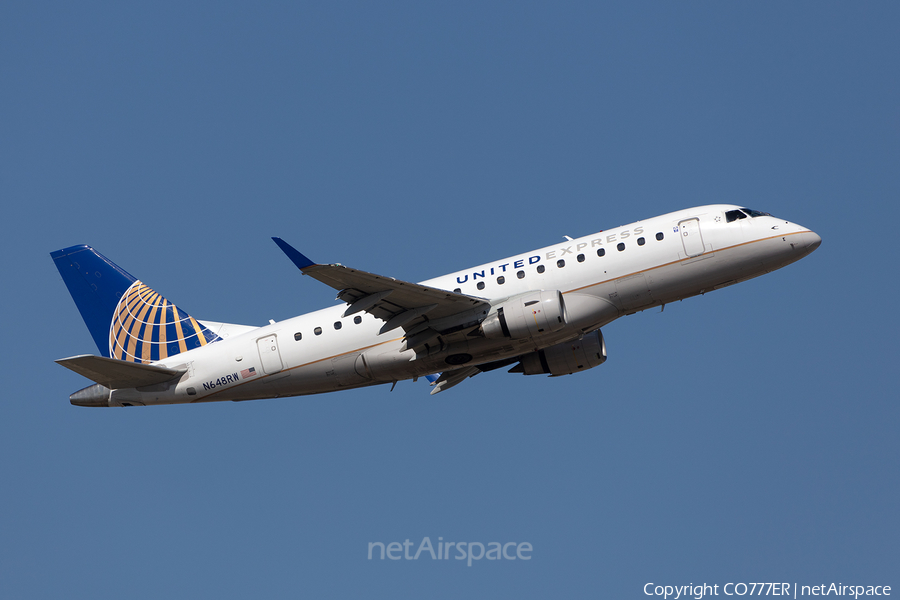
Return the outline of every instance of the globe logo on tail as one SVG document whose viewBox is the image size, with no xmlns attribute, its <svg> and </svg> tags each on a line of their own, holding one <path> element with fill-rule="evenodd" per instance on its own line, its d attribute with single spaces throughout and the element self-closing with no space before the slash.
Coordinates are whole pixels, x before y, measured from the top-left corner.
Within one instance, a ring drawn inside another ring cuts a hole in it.
<svg viewBox="0 0 900 600">
<path fill-rule="evenodd" d="M 109 351 L 112 358 L 139 363 L 151 363 L 219 340 L 220 338 L 193 318 L 137 279 L 121 297 L 113 314 L 110 330 Z"/>
</svg>

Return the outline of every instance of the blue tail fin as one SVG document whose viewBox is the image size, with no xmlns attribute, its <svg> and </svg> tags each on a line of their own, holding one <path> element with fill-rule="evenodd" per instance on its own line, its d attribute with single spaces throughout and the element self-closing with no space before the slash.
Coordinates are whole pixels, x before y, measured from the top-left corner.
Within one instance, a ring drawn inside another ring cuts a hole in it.
<svg viewBox="0 0 900 600">
<path fill-rule="evenodd" d="M 89 246 L 78 245 L 50 253 L 102 356 L 138 363 L 154 362 L 219 340 L 217 335 Z"/>
</svg>

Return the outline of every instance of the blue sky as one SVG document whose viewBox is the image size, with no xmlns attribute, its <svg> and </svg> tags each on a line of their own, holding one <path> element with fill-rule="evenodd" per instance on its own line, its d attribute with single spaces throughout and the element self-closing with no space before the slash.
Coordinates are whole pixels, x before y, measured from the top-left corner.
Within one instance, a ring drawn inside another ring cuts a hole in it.
<svg viewBox="0 0 900 600">
<path fill-rule="evenodd" d="M 1 301 L 6 383 L 0 406 L 0 596 L 12 598 L 479 597 L 644 597 L 643 585 L 772 581 L 899 586 L 897 335 L 897 252 L 893 228 L 900 215 L 900 9 L 893 3 L 320 3 L 7 3 L 0 10 L 0 173 L 7 277 Z M 257 325 L 331 305 L 334 291 L 298 274 L 269 238 L 279 235 L 313 258 L 415 281 L 689 206 L 719 202 L 747 205 L 808 226 L 824 238 L 820 250 L 786 269 L 708 295 L 621 319 L 604 329 L 610 360 L 590 372 L 554 379 L 489 372 L 433 398 L 422 381 L 306 398 L 123 410 L 92 410 L 69 406 L 68 395 L 89 382 L 53 363 L 56 358 L 97 351 L 47 253 L 88 242 L 197 318 Z M 532 544 L 531 561 L 368 561 L 367 543 L 423 539 Z"/>
</svg>

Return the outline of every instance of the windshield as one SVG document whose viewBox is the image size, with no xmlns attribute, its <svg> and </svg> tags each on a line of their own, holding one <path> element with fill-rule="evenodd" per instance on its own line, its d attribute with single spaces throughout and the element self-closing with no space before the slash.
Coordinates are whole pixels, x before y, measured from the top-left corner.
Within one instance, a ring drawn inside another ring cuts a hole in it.
<svg viewBox="0 0 900 600">
<path fill-rule="evenodd" d="M 726 212 L 726 221 L 730 223 L 737 220 L 747 218 L 746 214 L 740 210 L 731 210 Z"/>
<path fill-rule="evenodd" d="M 726 212 L 726 222 L 730 223 L 731 222 L 749 217 L 772 216 L 768 213 L 746 208 L 743 208 L 739 210 L 731 210 Z"/>
<path fill-rule="evenodd" d="M 770 216 L 772 216 L 768 213 L 754 210 L 746 208 L 741 209 L 751 217 Z"/>
</svg>

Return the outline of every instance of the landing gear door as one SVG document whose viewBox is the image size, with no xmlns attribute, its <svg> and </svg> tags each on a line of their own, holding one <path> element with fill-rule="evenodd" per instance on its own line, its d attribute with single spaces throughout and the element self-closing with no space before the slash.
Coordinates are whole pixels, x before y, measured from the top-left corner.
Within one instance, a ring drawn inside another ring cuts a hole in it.
<svg viewBox="0 0 900 600">
<path fill-rule="evenodd" d="M 704 251 L 704 245 L 701 234 L 698 218 L 691 218 L 679 222 L 679 228 L 684 249 L 686 256 L 691 257 L 701 255 Z"/>
<path fill-rule="evenodd" d="M 272 335 L 264 338 L 260 338 L 257 342 L 262 368 L 266 375 L 276 373 L 282 370 L 283 365 L 278 348 L 276 335 Z"/>
</svg>

